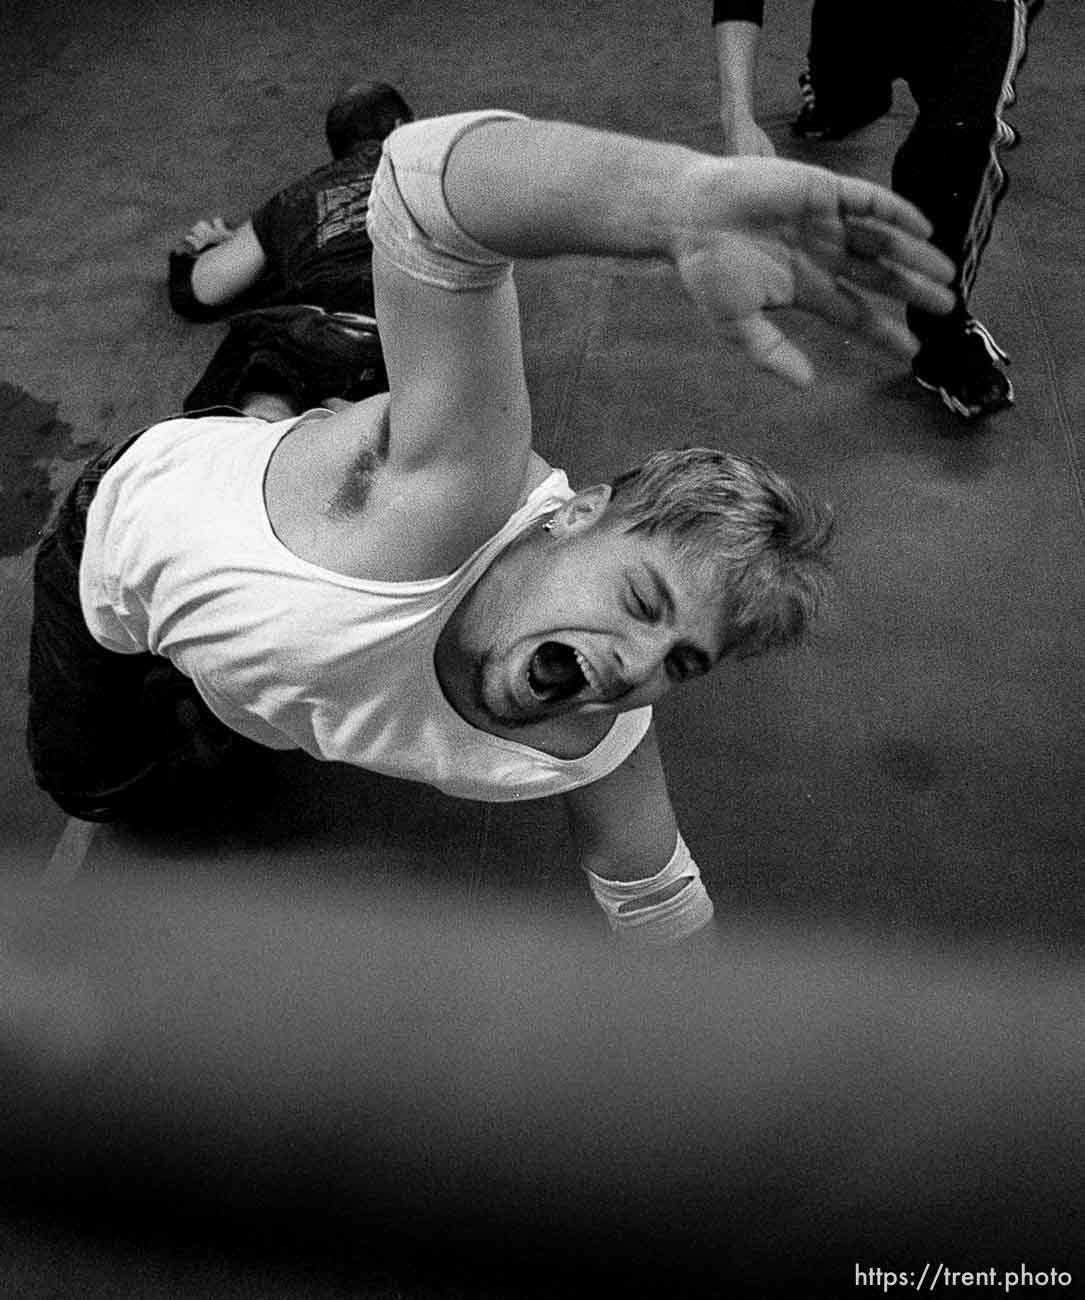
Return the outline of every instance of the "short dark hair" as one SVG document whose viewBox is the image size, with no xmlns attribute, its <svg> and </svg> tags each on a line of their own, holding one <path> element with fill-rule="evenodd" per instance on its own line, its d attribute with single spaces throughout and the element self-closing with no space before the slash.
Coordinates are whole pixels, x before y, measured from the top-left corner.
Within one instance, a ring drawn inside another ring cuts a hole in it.
<svg viewBox="0 0 1085 1300">
<path fill-rule="evenodd" d="M 713 449 L 696 447 L 659 451 L 613 480 L 610 510 L 617 511 L 616 523 L 627 530 L 667 539 L 679 554 L 713 574 L 720 587 L 725 629 L 723 656 L 746 658 L 799 641 L 828 596 L 830 580 L 828 551 L 834 525 L 830 507 L 814 502 L 762 462 Z"/>
<path fill-rule="evenodd" d="M 388 83 L 367 81 L 354 84 L 339 96 L 327 112 L 325 127 L 327 142 L 333 158 L 339 159 L 356 152 L 366 142 L 383 140 L 399 122 L 413 121 L 413 111 L 398 91 Z"/>
</svg>

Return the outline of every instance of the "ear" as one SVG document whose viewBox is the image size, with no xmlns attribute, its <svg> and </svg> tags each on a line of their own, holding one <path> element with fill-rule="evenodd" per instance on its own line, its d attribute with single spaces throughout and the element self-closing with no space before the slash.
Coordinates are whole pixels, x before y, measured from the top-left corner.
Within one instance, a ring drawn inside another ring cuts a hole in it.
<svg viewBox="0 0 1085 1300">
<path fill-rule="evenodd" d="M 552 537 L 559 538 L 570 536 L 594 526 L 601 520 L 611 499 L 612 489 L 609 484 L 597 484 L 578 492 L 563 504 L 552 518 L 550 532 Z"/>
</svg>

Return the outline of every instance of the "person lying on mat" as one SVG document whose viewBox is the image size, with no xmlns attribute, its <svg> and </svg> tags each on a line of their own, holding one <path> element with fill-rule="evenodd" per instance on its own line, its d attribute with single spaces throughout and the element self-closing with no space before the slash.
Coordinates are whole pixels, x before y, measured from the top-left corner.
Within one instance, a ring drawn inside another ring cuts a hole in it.
<svg viewBox="0 0 1085 1300">
<path fill-rule="evenodd" d="M 228 318 L 227 331 L 200 379 L 182 403 L 184 412 L 221 404 L 238 405 L 254 387 L 280 394 L 291 404 L 304 407 L 334 396 L 356 400 L 387 388 L 374 309 L 370 242 L 365 228 L 368 197 L 385 138 L 396 126 L 413 120 L 414 112 L 401 93 L 387 82 L 359 81 L 338 95 L 325 114 L 324 132 L 331 159 L 272 195 L 236 228 L 219 216 L 197 221 L 169 256 L 169 302 L 176 313 L 198 323 Z"/>
<path fill-rule="evenodd" d="M 396 88 L 385 82 L 357 82 L 337 96 L 325 115 L 324 132 L 331 159 L 284 187 L 258 206 L 244 223 L 233 227 L 220 215 L 196 221 L 169 257 L 169 300 L 174 311 L 190 320 L 217 320 L 244 307 L 318 306 L 326 311 L 373 314 L 371 248 L 365 226 L 367 200 L 385 137 L 397 126 L 413 120 L 414 111 Z"/>
<path fill-rule="evenodd" d="M 123 818 L 149 796 L 210 721 L 251 741 L 431 784 L 451 795 L 494 802 L 561 795 L 591 890 L 618 934 L 657 944 L 686 938 L 709 923 L 713 906 L 672 811 L 651 713 L 657 701 L 727 658 L 755 655 L 796 641 L 815 615 L 826 583 L 830 514 L 760 462 L 708 447 L 659 451 L 608 481 L 575 489 L 534 450 L 512 259 L 578 254 L 667 260 L 696 308 L 757 365 L 801 385 L 812 380 L 811 364 L 770 317 L 775 308 L 796 307 L 894 347 L 911 348 L 893 299 L 948 311 L 953 265 L 928 243 L 929 225 L 913 207 L 877 185 L 778 159 L 720 159 L 679 146 L 489 110 L 416 121 L 389 135 L 368 204 L 374 287 L 391 392 L 273 420 L 236 412 L 167 420 L 108 453 L 84 473 L 38 556 L 31 668 L 30 746 L 38 781 L 73 817 Z M 177 725 L 148 724 L 147 696 L 177 702 L 162 674 L 189 691 Z"/>
</svg>

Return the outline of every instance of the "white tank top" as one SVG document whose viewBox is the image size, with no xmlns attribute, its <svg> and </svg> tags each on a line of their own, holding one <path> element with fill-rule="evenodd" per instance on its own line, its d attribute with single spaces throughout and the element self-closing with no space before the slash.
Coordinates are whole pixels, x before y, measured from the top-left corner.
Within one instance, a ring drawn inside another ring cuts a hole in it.
<svg viewBox="0 0 1085 1300">
<path fill-rule="evenodd" d="M 266 512 L 262 488 L 272 452 L 296 420 L 271 424 L 241 416 L 172 420 L 145 431 L 103 479 L 90 509 L 80 579 L 80 598 L 89 630 L 103 646 L 121 653 L 149 652 L 166 657 L 191 679 L 211 710 L 231 729 L 271 748 L 300 748 L 316 758 L 346 762 L 392 776 L 426 782 L 451 795 L 491 802 L 553 795 L 597 780 L 618 766 L 643 738 L 652 716 L 647 707 L 619 715 L 601 743 L 583 758 L 564 760 L 476 729 L 451 709 L 437 680 L 432 658 L 440 631 L 467 589 L 500 552 L 533 520 L 573 495 L 563 471 L 554 470 L 499 531 L 451 575 L 411 582 L 383 582 L 341 575 L 293 555 L 275 536 Z"/>
</svg>

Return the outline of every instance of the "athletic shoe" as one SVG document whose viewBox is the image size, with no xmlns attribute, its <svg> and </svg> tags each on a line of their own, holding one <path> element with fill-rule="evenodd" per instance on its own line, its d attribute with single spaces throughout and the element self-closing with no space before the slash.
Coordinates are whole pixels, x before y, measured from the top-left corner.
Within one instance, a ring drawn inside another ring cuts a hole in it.
<svg viewBox="0 0 1085 1300">
<path fill-rule="evenodd" d="M 934 342 L 925 343 L 913 361 L 913 374 L 918 383 L 926 389 L 937 393 L 946 407 L 966 421 L 992 414 L 1013 404 L 1014 394 L 1012 383 L 999 365 L 1009 364 L 1009 358 L 979 321 L 969 318 L 960 330 Z"/>
<path fill-rule="evenodd" d="M 1011 150 L 1017 148 L 1020 143 L 1020 133 L 1018 129 L 1000 117 L 997 122 L 996 133 L 996 145 L 1003 150 Z"/>
<path fill-rule="evenodd" d="M 848 135 L 869 125 L 888 112 L 892 102 L 890 89 L 876 100 L 851 104 L 845 109 L 841 107 L 831 108 L 823 103 L 819 104 L 808 69 L 799 75 L 800 91 L 804 102 L 800 112 L 791 125 L 792 134 L 800 138 L 828 141 L 840 140 Z"/>
</svg>

